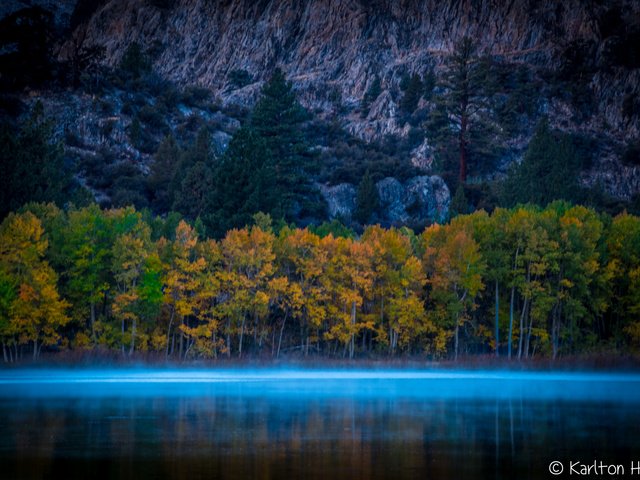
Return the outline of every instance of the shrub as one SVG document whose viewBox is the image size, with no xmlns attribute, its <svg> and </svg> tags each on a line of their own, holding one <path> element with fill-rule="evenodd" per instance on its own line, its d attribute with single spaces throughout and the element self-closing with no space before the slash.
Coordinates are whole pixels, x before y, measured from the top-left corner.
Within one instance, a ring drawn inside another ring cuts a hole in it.
<svg viewBox="0 0 640 480">
<path fill-rule="evenodd" d="M 237 69 L 231 71 L 228 76 L 229 85 L 234 89 L 239 89 L 244 87 L 252 83 L 253 79 L 249 72 L 243 69 Z"/>
<path fill-rule="evenodd" d="M 165 132 L 168 128 L 163 115 L 158 109 L 150 105 L 146 105 L 141 108 L 138 114 L 139 120 L 146 125 L 155 130 Z"/>
<path fill-rule="evenodd" d="M 211 98 L 211 92 L 209 89 L 195 85 L 193 85 L 185 88 L 181 95 L 181 102 L 188 106 L 202 108 Z"/>
</svg>

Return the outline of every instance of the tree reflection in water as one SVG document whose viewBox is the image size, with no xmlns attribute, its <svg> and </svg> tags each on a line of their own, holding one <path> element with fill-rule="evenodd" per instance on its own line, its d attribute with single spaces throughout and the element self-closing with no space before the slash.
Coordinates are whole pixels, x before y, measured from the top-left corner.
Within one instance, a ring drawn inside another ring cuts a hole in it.
<svg viewBox="0 0 640 480">
<path fill-rule="evenodd" d="M 514 398 L 488 400 L 393 398 L 280 398 L 253 396 L 175 397 L 155 398 L 62 398 L 0 399 L 1 430 L 0 455 L 4 478 L 80 477 L 175 478 L 493 478 L 547 478 L 550 460 L 594 460 L 629 463 L 639 446 L 640 416 L 633 404 L 518 399 Z"/>
</svg>

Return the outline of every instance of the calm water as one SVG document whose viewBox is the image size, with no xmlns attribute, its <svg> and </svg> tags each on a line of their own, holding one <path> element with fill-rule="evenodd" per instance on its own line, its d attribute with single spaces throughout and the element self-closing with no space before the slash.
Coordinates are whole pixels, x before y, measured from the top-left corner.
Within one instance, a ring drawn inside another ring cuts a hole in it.
<svg viewBox="0 0 640 480">
<path fill-rule="evenodd" d="M 640 461 L 640 375 L 503 373 L 499 372 L 349 371 L 293 371 L 271 370 L 244 371 L 114 370 L 17 370 L 0 372 L 0 478 L 327 478 L 335 480 L 355 478 L 494 479 L 558 478 L 549 474 L 549 462 L 559 460 L 568 471 L 570 462 L 622 464 L 630 478 L 631 461 Z"/>
</svg>

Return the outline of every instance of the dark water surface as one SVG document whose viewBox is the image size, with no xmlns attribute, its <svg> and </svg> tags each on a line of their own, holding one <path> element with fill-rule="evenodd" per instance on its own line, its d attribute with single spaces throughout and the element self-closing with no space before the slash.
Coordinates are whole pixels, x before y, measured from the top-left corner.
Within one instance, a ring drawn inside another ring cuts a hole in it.
<svg viewBox="0 0 640 480">
<path fill-rule="evenodd" d="M 579 478 L 569 474 L 571 462 L 623 465 L 624 476 L 594 475 L 580 478 L 640 478 L 640 469 L 632 476 L 632 462 L 640 462 L 640 375 L 479 372 L 266 370 L 243 371 L 221 370 L 121 370 L 0 370 L 0 478 L 206 478 L 453 479 Z M 566 473 L 555 478 L 549 472 L 550 462 L 561 461 Z"/>
</svg>

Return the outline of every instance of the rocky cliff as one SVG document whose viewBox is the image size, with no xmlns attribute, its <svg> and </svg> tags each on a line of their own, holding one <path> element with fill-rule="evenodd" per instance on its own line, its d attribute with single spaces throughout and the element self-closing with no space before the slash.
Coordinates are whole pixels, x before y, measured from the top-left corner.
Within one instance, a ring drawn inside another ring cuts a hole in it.
<svg viewBox="0 0 640 480">
<path fill-rule="evenodd" d="M 252 104 L 263 82 L 278 65 L 294 83 L 302 103 L 317 114 L 337 119 L 352 133 L 366 140 L 379 139 L 388 134 L 406 136 L 410 129 L 398 112 L 399 83 L 402 75 L 438 68 L 456 40 L 466 35 L 478 40 L 482 51 L 509 65 L 526 64 L 540 77 L 563 70 L 588 92 L 590 108 L 578 115 L 575 103 L 552 94 L 539 98 L 538 113 L 548 113 L 558 127 L 600 138 L 598 157 L 582 180 L 587 184 L 600 184 L 612 195 L 627 199 L 640 190 L 640 167 L 618 162 L 626 145 L 639 138 L 640 34 L 640 3 L 633 0 L 568 0 L 564 2 L 523 0 L 261 0 L 113 0 L 100 2 L 91 16 L 76 28 L 75 35 L 82 35 L 84 43 L 105 46 L 105 63 L 116 66 L 129 44 L 139 41 L 152 56 L 155 70 L 181 84 L 197 84 L 211 88 L 223 103 Z M 364 117 L 358 109 L 364 95 L 377 75 L 382 91 Z M 413 163 L 429 170 L 429 146 L 426 142 L 414 152 Z M 514 141 L 513 159 L 518 157 L 527 141 L 527 135 Z M 248 74 L 240 85 L 231 81 L 234 72 Z M 61 59 L 70 53 L 71 41 L 60 49 Z"/>
<path fill-rule="evenodd" d="M 393 177 L 387 177 L 376 183 L 376 187 L 380 203 L 380 207 L 372 220 L 375 223 L 381 223 L 387 225 L 401 225 L 409 223 L 420 225 L 446 221 L 451 197 L 448 187 L 441 177 L 435 176 L 416 176 L 403 183 Z M 342 183 L 335 185 L 319 185 L 319 189 L 327 204 L 329 217 L 350 221 L 356 210 L 356 188 L 351 183 Z"/>
</svg>

